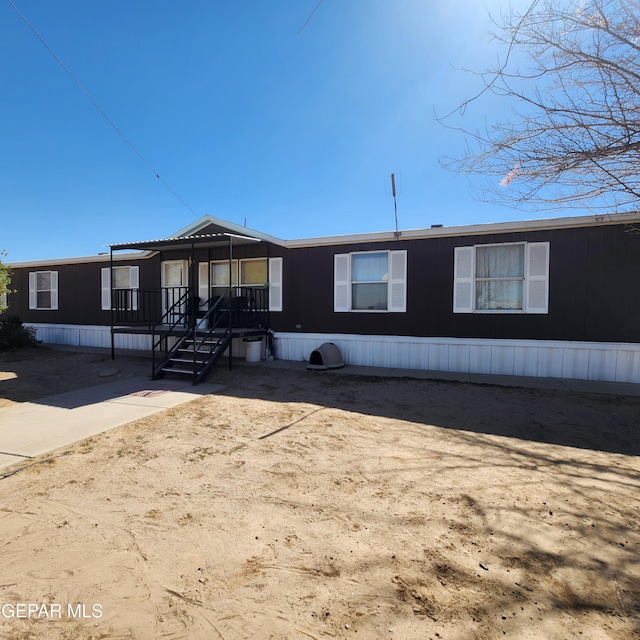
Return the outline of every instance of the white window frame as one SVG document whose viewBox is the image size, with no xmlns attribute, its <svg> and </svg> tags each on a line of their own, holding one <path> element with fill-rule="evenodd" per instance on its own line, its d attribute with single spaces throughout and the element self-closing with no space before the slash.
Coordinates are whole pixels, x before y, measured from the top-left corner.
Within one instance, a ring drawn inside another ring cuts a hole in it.
<svg viewBox="0 0 640 640">
<path fill-rule="evenodd" d="M 29 310 L 58 310 L 58 271 L 45 270 L 41 271 L 29 272 Z M 49 291 L 51 296 L 50 306 L 46 307 L 39 307 L 37 303 L 37 295 L 39 291 Z M 44 289 L 38 290 L 37 287 L 38 274 L 50 274 L 50 289 Z"/>
<path fill-rule="evenodd" d="M 406 312 L 407 256 L 407 250 L 370 250 L 334 255 L 334 312 L 367 313 L 391 313 Z M 353 283 L 351 275 L 352 267 L 352 257 L 356 255 L 378 254 L 387 253 L 388 277 L 386 281 L 387 289 L 387 309 L 352 309 L 352 287 Z"/>
<path fill-rule="evenodd" d="M 185 288 L 189 286 L 189 262 L 186 260 L 177 260 L 165 260 L 161 262 L 161 288 Z M 168 285 L 166 282 L 166 274 L 165 267 L 171 266 L 174 265 L 181 265 L 182 284 L 178 285 Z"/>
<path fill-rule="evenodd" d="M 231 262 L 231 271 L 229 275 L 229 284 L 217 284 L 214 282 L 213 271 L 215 265 L 229 265 L 229 260 L 214 260 L 209 263 L 209 271 L 210 285 L 212 289 L 215 288 L 220 289 L 228 287 L 239 287 L 238 281 L 239 273 L 238 259 L 233 259 Z"/>
<path fill-rule="evenodd" d="M 511 242 L 509 243 L 491 243 L 454 248 L 454 274 L 453 313 L 487 314 L 491 315 L 500 314 L 518 315 L 527 314 L 549 314 L 549 274 L 550 242 Z M 522 245 L 524 249 L 524 274 L 522 278 L 522 309 L 476 309 L 476 285 L 479 280 L 485 280 L 476 277 L 476 250 L 479 246 L 483 248 Z"/>
<path fill-rule="evenodd" d="M 209 262 L 200 262 L 198 265 L 198 296 L 200 300 L 200 311 L 207 311 L 208 307 L 207 303 L 210 296 L 210 289 L 209 285 L 211 277 L 211 268 Z"/>
<path fill-rule="evenodd" d="M 268 299 L 269 311 L 279 312 L 283 310 L 283 257 L 270 258 L 264 257 L 233 259 L 231 267 L 230 282 L 232 287 L 240 287 L 245 286 L 258 288 L 264 286 L 265 282 L 240 284 L 241 268 L 241 263 L 260 260 L 266 261 L 267 271 Z M 199 292 L 202 308 L 206 307 L 206 302 L 211 288 L 222 288 L 230 285 L 216 285 L 213 281 L 213 265 L 228 265 L 230 260 L 214 260 L 208 263 L 203 262 L 199 264 Z"/>
<path fill-rule="evenodd" d="M 175 260 L 165 260 L 160 263 L 161 273 L 161 306 L 162 316 L 165 317 L 172 306 L 179 300 L 183 293 L 181 290 L 189 287 L 190 270 L 188 260 Z M 182 281 L 180 285 L 171 285 L 167 284 L 167 272 L 166 268 L 173 265 L 180 265 L 181 269 L 180 273 Z M 164 319 L 170 324 L 179 320 L 181 315 L 186 311 L 186 299 L 176 311 Z"/>
<path fill-rule="evenodd" d="M 128 269 L 129 271 L 129 277 L 130 287 L 115 287 L 110 277 L 111 269 L 107 267 L 101 269 L 101 306 L 102 310 L 111 310 L 111 294 L 112 290 L 127 289 L 138 292 L 139 286 L 139 267 L 130 265 L 117 265 L 113 267 L 114 271 Z M 138 295 L 132 293 L 130 301 L 129 311 L 138 309 Z"/>
<path fill-rule="evenodd" d="M 269 272 L 269 262 L 267 257 L 258 257 L 256 258 L 249 258 L 239 259 L 237 267 L 238 271 L 237 278 L 238 276 L 238 286 L 243 287 L 247 287 L 258 288 L 262 287 L 266 284 L 268 284 Z M 265 263 L 267 275 L 267 282 L 243 283 L 241 282 L 242 270 L 242 265 L 249 262 L 256 262 L 261 261 Z"/>
<path fill-rule="evenodd" d="M 230 283 L 232 287 L 252 287 L 256 288 L 264 286 L 266 282 L 246 283 L 241 283 L 242 265 L 243 263 L 259 261 L 265 262 L 267 269 L 267 278 L 269 278 L 269 259 L 266 257 L 256 257 L 252 258 L 235 258 L 231 260 L 232 265 L 231 266 Z M 213 283 L 213 265 L 229 265 L 229 260 L 211 260 L 210 279 L 212 287 L 221 288 L 229 285 L 217 285 Z"/>
</svg>

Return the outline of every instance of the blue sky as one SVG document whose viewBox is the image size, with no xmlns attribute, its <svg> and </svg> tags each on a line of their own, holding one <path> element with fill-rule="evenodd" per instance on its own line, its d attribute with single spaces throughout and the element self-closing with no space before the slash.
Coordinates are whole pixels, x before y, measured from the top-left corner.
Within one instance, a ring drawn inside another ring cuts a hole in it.
<svg viewBox="0 0 640 640">
<path fill-rule="evenodd" d="M 397 173 L 399 227 L 405 229 L 527 219 L 542 216 L 475 201 L 470 187 L 482 177 L 455 176 L 440 167 L 439 158 L 461 152 L 465 138 L 437 123 L 434 113 L 445 114 L 479 89 L 479 79 L 458 69 L 483 69 L 495 63 L 499 49 L 489 38 L 491 27 L 487 12 L 499 13 L 501 1 L 457 0 L 324 0 L 302 31 L 318 0 L 183 0 L 111 0 L 105 3 L 82 0 L 11 0 L 148 163 L 186 204 L 176 197 L 119 136 L 63 70 L 6 0 L 0 0 L 0 248 L 9 251 L 8 262 L 97 254 L 109 243 L 166 237 L 206 213 L 286 239 L 388 230 L 395 226 L 389 174 Z M 473 129 L 506 114 L 498 99 L 488 97 L 470 106 L 458 123 Z"/>
</svg>

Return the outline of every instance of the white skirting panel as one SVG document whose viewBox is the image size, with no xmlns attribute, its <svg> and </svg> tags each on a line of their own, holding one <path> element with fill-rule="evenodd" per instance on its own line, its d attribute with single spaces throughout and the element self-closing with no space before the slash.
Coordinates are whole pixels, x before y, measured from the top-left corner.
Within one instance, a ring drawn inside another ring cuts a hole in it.
<svg viewBox="0 0 640 640">
<path fill-rule="evenodd" d="M 640 383 L 640 345 L 628 343 L 606 343 L 555 341 L 440 338 L 338 334 L 309 334 L 276 332 L 275 337 L 276 358 L 284 360 L 307 361 L 312 351 L 325 342 L 334 342 L 341 350 L 345 363 L 355 365 L 451 372 L 580 379 Z M 110 348 L 110 328 L 106 326 L 72 325 L 30 323 L 36 330 L 38 339 L 45 343 Z M 151 337 L 147 335 L 129 334 L 115 334 L 115 346 L 120 349 L 151 350 Z M 245 347 L 239 339 L 234 346 L 234 355 L 241 356 Z"/>
<path fill-rule="evenodd" d="M 46 344 L 60 344 L 64 345 L 111 348 L 110 326 L 76 325 L 33 323 L 25 323 L 25 326 L 36 328 L 36 338 Z M 115 334 L 115 348 L 120 349 L 125 349 L 145 351 L 151 351 L 151 336 L 142 334 Z M 233 357 L 245 357 L 245 344 L 242 338 L 233 338 Z M 176 338 L 169 338 L 169 346 L 173 345 Z M 262 353 L 263 359 L 265 346 L 263 340 Z M 222 355 L 228 356 L 228 348 Z"/>
<path fill-rule="evenodd" d="M 433 371 L 561 378 L 640 383 L 640 345 L 629 343 L 605 343 L 558 341 L 439 338 L 337 334 L 310 334 L 275 332 L 276 358 L 284 360 L 307 361 L 312 351 L 325 342 L 334 342 L 341 351 L 346 364 Z"/>
<path fill-rule="evenodd" d="M 48 324 L 40 323 L 25 323 L 25 325 L 33 327 L 36 331 L 37 339 L 44 343 L 77 346 L 98 347 L 111 348 L 110 326 L 78 325 Z M 140 334 L 115 334 L 115 347 L 121 349 L 144 350 L 148 352 L 151 348 L 151 336 Z"/>
</svg>

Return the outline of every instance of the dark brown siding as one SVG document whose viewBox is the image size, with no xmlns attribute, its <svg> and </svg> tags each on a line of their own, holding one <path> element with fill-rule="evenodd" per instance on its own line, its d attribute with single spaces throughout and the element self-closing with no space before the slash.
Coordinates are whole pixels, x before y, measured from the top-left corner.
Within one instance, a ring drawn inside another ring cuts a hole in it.
<svg viewBox="0 0 640 640">
<path fill-rule="evenodd" d="M 110 325 L 110 312 L 101 310 L 101 269 L 110 266 L 108 262 L 102 262 L 14 268 L 11 287 L 17 292 L 9 295 L 9 313 L 16 314 L 25 322 L 68 324 Z M 29 310 L 29 272 L 45 270 L 58 271 L 58 310 Z M 140 289 L 156 288 L 160 287 L 159 262 L 156 256 L 145 260 L 117 261 L 116 266 L 131 266 L 138 265 L 140 269 Z"/>
<path fill-rule="evenodd" d="M 640 277 L 640 234 L 621 225 L 464 237 L 455 237 L 294 249 L 287 252 L 284 264 L 284 312 L 272 315 L 272 324 L 275 330 L 309 332 L 428 336 L 638 342 L 640 338 L 640 297 L 636 292 Z M 453 295 L 454 248 L 458 246 L 520 241 L 535 242 L 550 241 L 549 314 L 453 314 Z M 333 256 L 338 253 L 382 249 L 408 249 L 407 313 L 333 313 Z"/>
<path fill-rule="evenodd" d="M 234 258 L 283 256 L 283 312 L 271 312 L 271 325 L 277 331 L 452 337 L 640 342 L 640 296 L 636 293 L 640 279 L 640 232 L 634 232 L 622 225 L 495 234 L 482 236 L 450 237 L 290 249 L 263 243 L 234 246 Z M 454 249 L 458 246 L 519 241 L 550 241 L 549 314 L 453 314 Z M 381 249 L 406 249 L 408 253 L 407 313 L 334 313 L 333 288 L 334 254 Z M 110 313 L 101 309 L 101 270 L 108 262 L 51 266 L 59 273 L 59 311 L 28 310 L 28 273 L 48 267 L 14 269 L 12 288 L 19 292 L 9 296 L 10 313 L 16 313 L 26 322 L 109 325 Z M 190 258 L 190 252 L 164 251 L 148 259 L 128 262 L 118 260 L 117 265 L 140 265 L 140 285 L 142 289 L 160 287 L 160 263 L 164 260 Z M 211 249 L 196 249 L 194 262 L 228 259 L 228 246 Z"/>
</svg>

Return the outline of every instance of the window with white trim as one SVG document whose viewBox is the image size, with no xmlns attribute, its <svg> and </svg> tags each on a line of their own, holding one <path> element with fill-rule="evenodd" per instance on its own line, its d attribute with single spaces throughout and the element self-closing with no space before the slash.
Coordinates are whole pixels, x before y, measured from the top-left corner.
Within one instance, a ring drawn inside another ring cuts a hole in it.
<svg viewBox="0 0 640 640">
<path fill-rule="evenodd" d="M 267 258 L 247 258 L 249 259 L 232 260 L 230 265 L 228 260 L 224 261 L 214 261 L 211 265 L 211 286 L 215 289 L 225 289 L 231 284 L 232 286 L 263 287 L 268 281 L 268 262 Z"/>
<path fill-rule="evenodd" d="M 112 273 L 112 281 L 110 282 L 109 272 L 111 271 L 109 267 L 101 269 L 101 288 L 102 292 L 101 303 L 102 310 L 109 310 L 111 307 L 111 292 L 113 289 L 114 295 L 114 306 L 118 305 L 119 308 L 129 310 L 138 310 L 139 266 L 114 266 Z"/>
<path fill-rule="evenodd" d="M 46 310 L 58 310 L 58 271 L 38 271 L 29 273 L 29 309 Z"/>
<path fill-rule="evenodd" d="M 335 254 L 334 259 L 334 312 L 406 312 L 406 293 L 407 251 L 400 251 L 385 251 L 357 252 L 346 254 Z"/>
<path fill-rule="evenodd" d="M 263 287 L 268 281 L 268 265 L 267 258 L 259 258 L 255 259 L 245 259 L 239 261 L 240 274 L 240 285 L 250 287 Z"/>
<path fill-rule="evenodd" d="M 508 243 L 479 245 L 456 248 L 454 258 L 454 313 L 519 313 L 548 314 L 549 242 L 536 243 Z"/>
<path fill-rule="evenodd" d="M 228 260 L 211 262 L 210 269 L 210 283 L 212 295 L 224 295 L 229 285 L 258 288 L 268 285 L 268 302 L 270 311 L 282 311 L 283 307 L 282 297 L 283 257 L 259 258 L 236 259 L 232 260 L 230 265 Z M 209 295 L 208 263 L 199 263 L 199 295 L 204 308 Z"/>
</svg>

